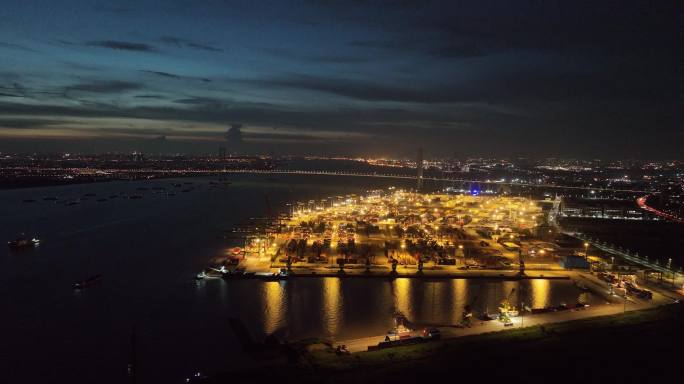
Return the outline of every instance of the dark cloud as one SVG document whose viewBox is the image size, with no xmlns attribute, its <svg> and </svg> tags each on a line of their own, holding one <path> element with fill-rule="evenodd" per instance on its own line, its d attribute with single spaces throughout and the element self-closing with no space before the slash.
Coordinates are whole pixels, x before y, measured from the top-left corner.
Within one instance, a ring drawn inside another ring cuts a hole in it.
<svg viewBox="0 0 684 384">
<path fill-rule="evenodd" d="M 83 118 L 115 118 L 125 127 L 129 117 L 132 130 L 145 129 L 143 119 L 188 127 L 175 132 L 139 133 L 146 140 L 164 135 L 170 139 L 166 149 L 191 136 L 223 141 L 228 122 L 239 121 L 252 129 L 243 129 L 242 144 L 258 141 L 310 142 L 320 137 L 340 137 L 339 131 L 375 138 L 344 147 L 310 146 L 323 150 L 390 152 L 424 143 L 451 153 L 456 148 L 477 148 L 484 152 L 562 151 L 581 154 L 589 137 L 595 153 L 640 152 L 627 138 L 637 138 L 653 144 L 658 136 L 670 154 L 680 150 L 684 74 L 683 70 L 682 2 L 667 0 L 656 2 L 599 2 L 525 1 L 521 2 L 381 1 L 330 2 L 324 0 L 299 2 L 294 6 L 275 1 L 267 6 L 249 3 L 210 2 L 199 7 L 190 1 L 162 7 L 136 1 L 134 12 L 107 12 L 108 23 L 93 22 L 103 13 L 72 12 L 67 6 L 27 15 L 10 1 L 8 10 L 35 30 L 45 31 L 44 36 L 21 35 L 19 27 L 6 36 L 22 36 L 21 40 L 3 36 L 0 46 L 10 64 L 0 71 L 0 115 L 48 120 L 56 117 L 77 123 Z M 115 50 L 166 53 L 140 56 L 116 54 Z M 39 50 L 44 62 L 16 46 Z M 108 139 L 137 133 L 101 132 Z M 141 20 L 150 20 L 143 30 L 129 29 Z M 231 55 L 204 53 L 221 51 L 221 47 L 231 47 Z M 111 124 L 94 119 L 92 129 Z M 66 28 L 51 29 L 55 19 Z M 266 133 L 269 127 L 281 127 L 282 131 Z M 83 40 L 74 40 L 74 36 L 94 36 Z M 107 49 L 84 49 L 83 44 Z"/>
<path fill-rule="evenodd" d="M 386 40 L 382 41 L 378 40 L 354 40 L 349 43 L 350 46 L 354 47 L 371 48 L 391 50 L 401 50 L 412 49 L 414 48 L 413 44 L 410 44 L 406 41 L 400 41 Z"/>
<path fill-rule="evenodd" d="M 484 57 L 495 51 L 494 49 L 484 49 L 476 44 L 479 42 L 465 43 L 448 43 L 446 39 L 418 39 L 414 36 L 398 37 L 394 40 L 379 41 L 375 40 L 356 40 L 349 43 L 351 47 L 386 51 L 391 52 L 396 55 L 403 55 L 407 53 L 414 53 L 422 55 L 427 55 L 441 59 L 466 59 L 471 58 Z"/>
<path fill-rule="evenodd" d="M 272 132 L 249 132 L 243 133 L 244 141 L 263 141 L 287 143 L 288 142 L 296 142 L 305 143 L 322 142 L 329 143 L 332 141 L 339 141 L 345 138 L 343 137 L 332 137 L 326 136 L 324 137 L 320 135 L 303 133 L 280 133 L 276 131 Z M 348 139 L 350 141 L 358 138 Z"/>
<path fill-rule="evenodd" d="M 436 49 L 431 51 L 430 53 L 435 56 L 441 58 L 462 58 L 460 59 L 474 58 L 487 56 L 487 52 L 480 48 L 474 45 L 448 45 Z"/>
<path fill-rule="evenodd" d="M 519 72 L 494 76 L 464 83 L 457 82 L 428 85 L 416 85 L 402 82 L 389 85 L 380 84 L 367 80 L 299 75 L 280 77 L 252 79 L 238 79 L 234 81 L 257 87 L 295 89 L 326 93 L 363 101 L 384 101 L 429 104 L 480 102 L 517 103 L 523 101 L 565 101 L 614 99 L 615 100 L 632 100 L 647 96 L 653 100 L 682 99 L 684 95 L 675 88 L 667 85 L 678 84 L 684 85 L 684 76 L 674 77 L 669 74 L 652 73 L 647 77 L 640 75 L 638 68 L 623 67 L 586 73 L 555 73 Z"/>
<path fill-rule="evenodd" d="M 106 48 L 115 50 L 119 50 L 139 52 L 157 52 L 156 48 L 148 44 L 133 42 L 124 41 L 108 40 L 101 41 L 91 41 L 86 43 L 87 46 Z"/>
<path fill-rule="evenodd" d="M 141 72 L 155 75 L 167 78 L 177 79 L 180 80 L 182 79 L 197 80 L 204 82 L 211 82 L 211 80 L 207 78 L 196 77 L 179 75 L 171 73 L 161 71 L 145 70 L 138 70 Z"/>
<path fill-rule="evenodd" d="M 369 81 L 335 78 L 325 78 L 306 75 L 296 75 L 288 77 L 236 80 L 239 82 L 259 87 L 276 88 L 289 88 L 328 93 L 349 98 L 366 101 L 428 102 L 446 102 L 454 100 L 442 91 L 438 92 L 430 92 L 416 89 L 404 88 L 374 84 Z"/>
<path fill-rule="evenodd" d="M 32 118 L 12 118 L 0 117 L 0 127 L 4 128 L 19 129 L 28 129 L 43 128 L 55 125 L 60 125 L 66 122 L 63 120 L 40 119 Z"/>
<path fill-rule="evenodd" d="M 4 42 L 0 42 L 0 48 L 7 48 L 9 49 L 20 50 L 28 52 L 38 52 L 37 50 L 27 47 L 23 45 L 11 43 Z"/>
<path fill-rule="evenodd" d="M 207 51 L 216 52 L 223 52 L 223 49 L 217 48 L 212 46 L 196 43 L 189 42 L 185 44 L 188 46 L 188 47 Z"/>
<path fill-rule="evenodd" d="M 195 42 L 185 39 L 177 37 L 169 36 L 164 36 L 159 39 L 162 43 L 179 47 L 183 47 L 201 50 L 213 52 L 223 52 L 223 49 L 205 44 Z"/>
<path fill-rule="evenodd" d="M 160 95 L 148 94 L 145 94 L 141 95 L 136 95 L 133 97 L 140 99 L 165 99 L 165 97 Z"/>
<path fill-rule="evenodd" d="M 65 93 L 74 92 L 72 91 L 91 93 L 101 93 L 105 94 L 112 93 L 121 93 L 140 89 L 142 86 L 138 83 L 126 81 L 119 81 L 113 80 L 111 81 L 97 81 L 72 85 L 65 88 Z"/>
<path fill-rule="evenodd" d="M 141 127 L 136 128 L 116 127 L 106 127 L 104 128 L 97 128 L 98 131 L 103 132 L 120 134 L 143 135 L 156 136 L 173 134 L 173 130 L 169 129 L 139 128 Z"/>
<path fill-rule="evenodd" d="M 206 97 L 187 97 L 189 98 L 177 99 L 172 102 L 179 104 L 191 105 L 192 106 L 201 109 L 222 109 L 226 107 L 230 102 L 226 100 L 216 98 Z"/>
<path fill-rule="evenodd" d="M 366 63 L 372 60 L 369 55 L 360 56 L 362 55 L 346 55 L 324 54 L 304 54 L 293 51 L 280 48 L 267 48 L 262 51 L 264 51 L 274 56 L 281 57 L 289 60 L 293 60 L 308 63 L 314 62 L 318 63 L 339 64 L 351 64 Z"/>
</svg>

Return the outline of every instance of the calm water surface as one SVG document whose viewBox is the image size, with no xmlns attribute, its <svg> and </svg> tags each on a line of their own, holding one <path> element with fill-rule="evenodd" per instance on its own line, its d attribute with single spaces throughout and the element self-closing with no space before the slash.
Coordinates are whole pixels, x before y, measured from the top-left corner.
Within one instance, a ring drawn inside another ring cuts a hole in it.
<svg viewBox="0 0 684 384">
<path fill-rule="evenodd" d="M 232 178 L 233 184 L 225 189 L 210 188 L 209 179 L 136 181 L 0 191 L 0 240 L 11 239 L 19 232 L 38 233 L 43 241 L 38 249 L 16 252 L 0 246 L 0 296 L 3 306 L 0 358 L 5 382 L 39 382 L 112 383 L 125 381 L 132 328 L 137 327 L 140 382 L 177 382 L 194 370 L 214 371 L 250 363 L 242 354 L 227 319 L 238 316 L 257 341 L 272 333 L 292 340 L 316 335 L 338 339 L 382 334 L 392 326 L 392 313 L 401 312 L 414 322 L 448 324 L 457 323 L 464 305 L 472 302 L 477 310 L 495 309 L 500 300 L 516 288 L 513 299 L 535 307 L 576 302 L 580 293 L 570 282 L 539 280 L 508 282 L 455 280 L 441 281 L 406 279 L 307 279 L 276 282 L 214 280 L 195 282 L 191 277 L 213 257 L 223 254 L 233 243 L 220 237 L 221 233 L 245 218 L 264 214 L 267 196 L 274 210 L 285 207 L 285 203 L 363 191 L 388 186 L 386 180 L 321 177 L 282 177 L 275 181 L 247 175 Z M 99 273 L 104 274 L 103 282 L 80 293 L 70 288 L 74 281 Z M 42 200 L 49 195 L 64 200 L 82 198 L 87 194 L 97 195 L 72 206 Z M 108 199 L 118 193 L 143 194 L 142 200 Z M 176 191 L 176 197 L 153 193 L 156 186 Z M 190 182 L 181 188 L 170 187 L 172 182 Z M 36 199 L 34 203 L 22 203 L 26 199 Z"/>
</svg>

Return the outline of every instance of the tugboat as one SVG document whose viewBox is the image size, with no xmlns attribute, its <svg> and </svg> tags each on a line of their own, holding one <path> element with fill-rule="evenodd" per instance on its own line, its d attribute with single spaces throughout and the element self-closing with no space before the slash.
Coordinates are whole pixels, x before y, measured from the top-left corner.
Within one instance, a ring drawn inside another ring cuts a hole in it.
<svg viewBox="0 0 684 384">
<path fill-rule="evenodd" d="M 289 273 L 286 271 L 281 270 L 279 273 L 256 273 L 256 277 L 257 275 L 261 280 L 268 281 L 274 281 L 287 280 L 289 277 Z"/>
<path fill-rule="evenodd" d="M 40 240 L 37 236 L 29 237 L 22 233 L 15 239 L 8 242 L 8 246 L 12 249 L 18 249 L 32 247 L 39 245 Z"/>
<path fill-rule="evenodd" d="M 195 275 L 195 280 L 199 280 L 214 279 L 222 277 L 229 272 L 225 267 L 226 266 L 221 266 L 219 269 L 210 267 L 203 270 Z"/>
<path fill-rule="evenodd" d="M 86 288 L 95 284 L 101 280 L 102 276 L 103 275 L 99 274 L 87 278 L 87 279 L 75 282 L 72 287 L 76 290 L 82 290 Z"/>
</svg>

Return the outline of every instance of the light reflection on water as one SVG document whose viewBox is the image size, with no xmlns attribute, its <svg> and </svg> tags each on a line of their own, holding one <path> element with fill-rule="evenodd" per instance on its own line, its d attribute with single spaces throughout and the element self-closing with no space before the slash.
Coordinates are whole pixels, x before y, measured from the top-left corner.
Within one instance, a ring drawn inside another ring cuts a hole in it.
<svg viewBox="0 0 684 384">
<path fill-rule="evenodd" d="M 454 303 L 457 307 L 464 308 L 466 304 L 467 306 L 466 299 L 468 296 L 468 285 L 466 280 L 462 279 L 451 280 L 452 294 Z M 455 311 L 450 311 L 452 316 L 449 316 L 451 323 L 455 324 L 459 322 L 461 318 L 461 314 L 460 314 Z"/>
<path fill-rule="evenodd" d="M 285 295 L 284 286 L 279 282 L 263 282 L 262 286 L 264 303 L 263 320 L 264 325 L 263 327 L 265 334 L 272 334 L 282 326 L 285 320 L 288 304 L 287 300 L 285 300 Z"/>
<path fill-rule="evenodd" d="M 248 324 L 252 330 L 265 336 L 281 330 L 290 339 L 319 336 L 337 339 L 381 334 L 391 327 L 394 314 L 400 313 L 416 324 L 454 325 L 459 323 L 466 305 L 470 303 L 476 316 L 486 311 L 496 312 L 502 300 L 509 297 L 510 303 L 518 308 L 522 305 L 537 308 L 575 303 L 579 300 L 590 303 L 595 299 L 589 294 L 584 294 L 568 280 L 555 281 L 542 279 L 533 279 L 522 281 L 471 280 L 464 279 L 439 280 L 400 278 L 394 280 L 341 278 L 296 279 L 286 282 L 265 282 L 253 281 L 246 284 L 235 284 L 236 289 L 228 296 L 241 303 L 233 303 L 234 309 L 262 305 L 255 314 L 257 322 Z M 256 303 L 252 299 L 255 288 L 260 293 L 261 301 Z M 231 282 L 225 288 L 230 289 Z"/>
<path fill-rule="evenodd" d="M 325 278 L 323 284 L 323 317 L 323 324 L 327 335 L 332 336 L 337 335 L 341 324 L 343 320 L 342 316 L 344 312 L 344 304 L 341 295 L 341 282 L 339 278 Z"/>
<path fill-rule="evenodd" d="M 396 312 L 403 314 L 409 318 L 413 318 L 414 316 L 413 309 L 411 305 L 411 289 L 412 287 L 410 279 L 395 279 L 392 285 L 393 287 L 395 307 Z"/>
<path fill-rule="evenodd" d="M 551 289 L 549 280 L 543 279 L 535 279 L 531 281 L 532 295 L 532 303 L 531 308 L 543 308 L 550 305 L 549 301 L 550 293 L 550 289 Z"/>
</svg>

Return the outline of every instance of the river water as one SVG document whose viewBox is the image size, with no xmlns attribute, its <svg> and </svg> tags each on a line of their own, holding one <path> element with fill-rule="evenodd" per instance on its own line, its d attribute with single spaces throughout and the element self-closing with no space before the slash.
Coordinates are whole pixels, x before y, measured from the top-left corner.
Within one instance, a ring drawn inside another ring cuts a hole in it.
<svg viewBox="0 0 684 384">
<path fill-rule="evenodd" d="M 534 307 L 576 303 L 581 294 L 569 281 L 534 280 L 514 282 L 476 280 L 360 279 L 303 279 L 278 282 L 212 280 L 196 282 L 191 277 L 212 259 L 236 244 L 219 236 L 245 218 L 263 215 L 268 201 L 274 210 L 285 210 L 286 203 L 392 186 L 411 187 L 410 181 L 315 176 L 285 176 L 270 180 L 263 176 L 238 175 L 231 178 L 232 184 L 223 190 L 210 186 L 210 179 L 190 179 L 117 182 L 0 191 L 0 235 L 10 240 L 20 232 L 41 234 L 40 247 L 18 252 L 0 247 L 0 298 L 3 304 L 0 366 L 5 376 L 0 382 L 37 382 L 107 383 L 124 382 L 131 349 L 131 329 L 136 328 L 139 382 L 179 382 L 194 370 L 219 371 L 251 363 L 243 354 L 226 319 L 237 316 L 257 341 L 272 333 L 291 340 L 313 336 L 340 339 L 384 334 L 392 325 L 393 314 L 399 312 L 418 323 L 457 324 L 464 305 L 472 302 L 476 310 L 493 309 L 515 288 L 512 300 Z M 99 273 L 103 274 L 102 282 L 80 293 L 71 288 L 74 281 Z M 108 198 L 121 193 L 144 195 L 141 199 Z M 177 192 L 175 197 L 153 192 L 160 187 Z M 68 206 L 59 201 L 85 198 L 79 204 Z M 49 196 L 59 197 L 58 203 L 42 200 Z M 177 189 L 171 183 L 188 183 Z"/>
</svg>

